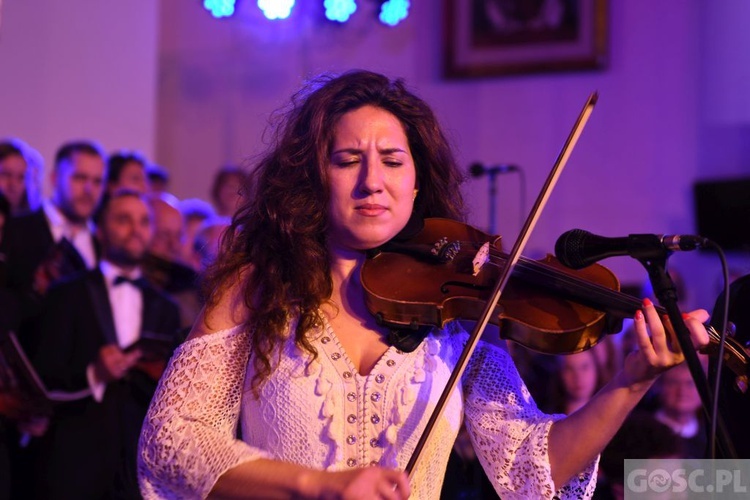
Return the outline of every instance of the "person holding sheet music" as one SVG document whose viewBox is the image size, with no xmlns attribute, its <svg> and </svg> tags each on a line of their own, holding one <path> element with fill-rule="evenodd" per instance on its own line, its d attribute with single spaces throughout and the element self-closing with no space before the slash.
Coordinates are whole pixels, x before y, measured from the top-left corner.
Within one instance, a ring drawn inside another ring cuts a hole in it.
<svg viewBox="0 0 750 500">
<path fill-rule="evenodd" d="M 400 82 L 365 70 L 318 78 L 294 96 L 268 152 L 258 162 L 253 181 L 254 190 L 233 219 L 219 257 L 207 276 L 208 301 L 188 340 L 177 349 L 159 385 L 143 427 L 139 455 L 140 487 L 145 498 L 202 498 L 211 494 L 227 498 L 271 498 L 414 499 L 438 498 L 450 451 L 463 420 L 488 478 L 502 499 L 591 496 L 598 454 L 657 376 L 683 359 L 669 348 L 659 316 L 649 301 L 635 317 L 640 349 L 629 357 L 623 370 L 585 406 L 570 416 L 542 414 L 532 400 L 505 350 L 481 342 L 423 453 L 424 458 L 409 480 L 404 470 L 468 335 L 457 321 L 427 332 L 413 344 L 403 341 L 403 332 L 390 332 L 367 311 L 359 272 L 368 251 L 384 244 L 422 217 L 462 218 L 461 177 L 433 111 Z M 705 310 L 691 313 L 686 321 L 697 343 L 706 343 Z"/>
<path fill-rule="evenodd" d="M 38 210 L 8 220 L 5 237 L 0 248 L 7 258 L 7 286 L 17 297 L 23 322 L 19 337 L 28 354 L 32 355 L 37 343 L 35 321 L 39 313 L 40 301 L 50 284 L 60 278 L 81 270 L 94 268 L 99 260 L 94 238 L 92 217 L 102 195 L 106 174 L 105 156 L 100 147 L 91 141 L 73 141 L 63 144 L 57 151 L 51 178 L 53 189 L 51 199 L 45 200 Z"/>
<path fill-rule="evenodd" d="M 46 434 L 34 443 L 34 475 L 45 479 L 30 486 L 36 498 L 101 498 L 106 497 L 137 498 L 138 494 L 135 472 L 137 439 L 147 407 L 167 359 L 177 342 L 175 335 L 179 328 L 179 314 L 175 304 L 147 283 L 141 276 L 140 265 L 152 234 L 152 214 L 139 192 L 119 191 L 108 197 L 101 210 L 101 218 L 95 234 L 102 251 L 101 264 L 96 269 L 77 274 L 52 286 L 43 303 L 40 346 L 33 362 L 49 390 L 77 391 L 88 388 L 91 395 L 80 400 L 56 405 Z"/>
<path fill-rule="evenodd" d="M 7 418 L 13 415 L 12 408 L 16 405 L 13 399 L 0 384 L 0 500 L 9 498 L 11 485 L 10 480 L 11 468 L 9 448 L 10 446 L 7 428 L 14 424 Z M 15 299 L 11 293 L 5 289 L 5 255 L 0 251 L 0 335 L 17 327 Z M 4 226 L 11 213 L 11 204 L 0 190 L 0 244 L 2 243 Z"/>
</svg>

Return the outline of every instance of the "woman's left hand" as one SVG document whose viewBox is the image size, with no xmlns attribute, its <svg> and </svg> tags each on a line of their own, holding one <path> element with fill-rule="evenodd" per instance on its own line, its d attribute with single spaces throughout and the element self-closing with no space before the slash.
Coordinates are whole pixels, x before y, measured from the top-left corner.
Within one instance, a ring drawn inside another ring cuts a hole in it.
<svg viewBox="0 0 750 500">
<path fill-rule="evenodd" d="M 630 387 L 643 383 L 650 384 L 663 372 L 674 366 L 683 362 L 685 358 L 676 339 L 671 336 L 666 330 L 662 319 L 649 299 L 644 299 L 642 310 L 636 313 L 634 321 L 635 334 L 638 349 L 627 355 L 623 369 Z M 709 336 L 703 324 L 709 317 L 708 312 L 702 309 L 687 313 L 683 316 L 686 325 L 690 332 L 692 342 L 696 349 L 708 344 Z"/>
</svg>

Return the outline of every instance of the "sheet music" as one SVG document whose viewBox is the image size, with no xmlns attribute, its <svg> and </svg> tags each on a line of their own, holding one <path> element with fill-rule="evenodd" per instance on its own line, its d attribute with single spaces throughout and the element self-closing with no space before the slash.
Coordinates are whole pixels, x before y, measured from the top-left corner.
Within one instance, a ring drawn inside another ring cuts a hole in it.
<svg viewBox="0 0 750 500">
<path fill-rule="evenodd" d="M 31 413 L 38 412 L 45 414 L 50 412 L 54 403 L 79 400 L 91 396 L 91 392 L 89 388 L 71 392 L 66 391 L 48 390 L 22 348 L 17 338 L 13 332 L 0 332 L 0 392 L 18 397 L 23 409 Z"/>
</svg>

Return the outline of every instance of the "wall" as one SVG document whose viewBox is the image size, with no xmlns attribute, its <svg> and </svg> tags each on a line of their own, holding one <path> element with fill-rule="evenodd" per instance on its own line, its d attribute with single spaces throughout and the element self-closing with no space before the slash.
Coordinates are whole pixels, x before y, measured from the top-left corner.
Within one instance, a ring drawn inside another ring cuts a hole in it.
<svg viewBox="0 0 750 500">
<path fill-rule="evenodd" d="M 2 4 L 0 31 L 0 66 L 2 73 L 0 84 L 0 137 L 15 136 L 23 139 L 43 154 L 47 165 L 51 165 L 56 150 L 62 142 L 72 139 L 91 138 L 98 140 L 107 151 L 125 147 L 141 150 L 149 156 L 154 154 L 156 99 L 158 3 L 148 0 L 130 0 L 126 2 L 101 2 L 90 0 L 5 0 Z"/>
</svg>

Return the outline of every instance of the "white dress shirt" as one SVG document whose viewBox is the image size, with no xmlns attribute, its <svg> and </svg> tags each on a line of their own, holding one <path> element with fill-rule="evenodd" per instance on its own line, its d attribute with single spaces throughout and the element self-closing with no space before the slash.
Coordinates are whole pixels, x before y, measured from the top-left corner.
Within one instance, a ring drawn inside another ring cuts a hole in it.
<svg viewBox="0 0 750 500">
<path fill-rule="evenodd" d="M 117 266 L 106 260 L 101 260 L 100 267 L 106 286 L 114 324 L 118 347 L 123 350 L 130 346 L 140 338 L 142 323 L 143 299 L 142 291 L 136 286 L 128 281 L 115 285 L 115 279 L 119 276 L 124 276 L 131 279 L 137 279 L 142 276 L 141 271 L 138 267 L 134 272 L 127 273 Z M 92 363 L 87 370 L 87 377 L 95 400 L 100 401 L 103 397 L 106 384 L 95 378 L 94 367 Z"/>
<path fill-rule="evenodd" d="M 692 438 L 698 434 L 699 428 L 699 422 L 696 414 L 686 422 L 680 422 L 672 418 L 662 410 L 658 410 L 655 414 L 655 418 L 660 422 L 670 427 L 678 435 L 686 439 Z"/>
<path fill-rule="evenodd" d="M 91 221 L 87 221 L 87 230 L 80 229 L 75 227 L 71 224 L 54 204 L 47 200 L 45 200 L 42 206 L 50 228 L 55 243 L 58 243 L 64 237 L 71 243 L 81 256 L 88 269 L 92 269 L 96 267 L 97 260 L 93 237 L 94 228 Z"/>
<path fill-rule="evenodd" d="M 103 259 L 100 265 L 107 289 L 119 347 L 124 350 L 139 339 L 142 323 L 143 300 L 142 291 L 136 286 L 128 281 L 115 285 L 114 281 L 119 276 L 124 276 L 130 279 L 137 279 L 142 277 L 141 272 L 138 268 L 132 273 L 127 273 L 117 266 Z"/>
</svg>

